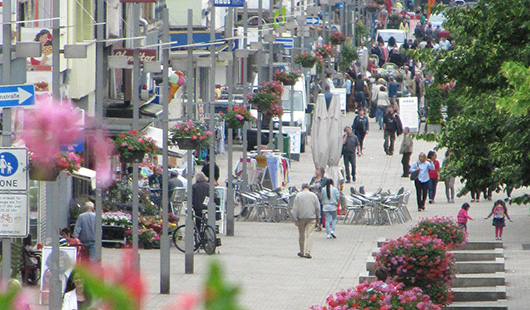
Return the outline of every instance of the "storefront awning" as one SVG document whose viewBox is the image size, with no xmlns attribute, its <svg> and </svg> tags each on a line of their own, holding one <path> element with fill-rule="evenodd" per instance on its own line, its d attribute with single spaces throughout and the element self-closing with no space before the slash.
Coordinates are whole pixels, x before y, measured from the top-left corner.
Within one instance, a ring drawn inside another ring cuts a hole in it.
<svg viewBox="0 0 530 310">
<path fill-rule="evenodd" d="M 163 133 L 162 129 L 150 126 L 145 131 L 147 136 L 153 138 L 157 143 L 157 145 L 161 150 L 164 146 Z M 169 156 L 178 157 L 178 158 L 182 158 L 187 154 L 187 150 L 181 150 L 176 147 L 172 146 L 168 146 L 168 152 Z"/>
</svg>

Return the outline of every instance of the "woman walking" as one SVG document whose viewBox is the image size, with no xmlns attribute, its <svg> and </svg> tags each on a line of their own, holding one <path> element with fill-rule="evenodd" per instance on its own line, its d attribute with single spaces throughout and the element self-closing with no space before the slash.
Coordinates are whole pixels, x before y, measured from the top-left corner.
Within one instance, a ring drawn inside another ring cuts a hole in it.
<svg viewBox="0 0 530 310">
<path fill-rule="evenodd" d="M 433 164 L 435 169 L 433 170 L 429 170 L 429 179 L 430 177 L 428 192 L 429 190 L 429 202 L 430 204 L 434 203 L 434 198 L 435 200 L 437 186 L 439 178 L 440 163 L 437 159 L 437 153 L 433 151 L 429 151 L 427 157 Z"/>
<path fill-rule="evenodd" d="M 327 179 L 326 186 L 322 190 L 321 195 L 321 199 L 323 207 L 323 212 L 325 216 L 327 239 L 336 238 L 335 232 L 335 228 L 337 220 L 337 206 L 340 199 L 340 194 L 337 188 L 333 186 L 333 179 Z"/>
<path fill-rule="evenodd" d="M 427 197 L 428 188 L 430 179 L 429 174 L 429 170 L 434 170 L 435 168 L 433 164 L 430 159 L 428 159 L 425 153 L 421 152 L 419 155 L 419 160 L 413 164 L 409 171 L 410 173 L 419 172 L 418 177 L 414 180 L 415 184 L 417 199 L 418 211 L 422 211 L 425 210 L 425 201 Z"/>
<path fill-rule="evenodd" d="M 320 203 L 320 218 L 321 220 L 316 223 L 316 231 L 321 231 L 322 229 L 322 214 L 323 216 L 322 206 L 321 195 L 322 189 L 326 184 L 327 182 L 327 178 L 325 178 L 325 169 L 321 168 L 317 168 L 315 172 L 315 176 L 311 179 L 310 184 L 310 191 L 311 191 L 316 194 L 319 199 Z"/>
</svg>

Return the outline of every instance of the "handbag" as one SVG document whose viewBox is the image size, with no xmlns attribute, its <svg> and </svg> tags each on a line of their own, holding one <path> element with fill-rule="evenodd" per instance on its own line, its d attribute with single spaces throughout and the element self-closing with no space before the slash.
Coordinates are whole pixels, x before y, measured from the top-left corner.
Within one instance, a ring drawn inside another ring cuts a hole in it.
<svg viewBox="0 0 530 310">
<path fill-rule="evenodd" d="M 414 171 L 414 172 L 410 174 L 410 180 L 414 181 L 418 179 L 419 174 L 420 170 L 418 170 Z M 418 164 L 419 166 L 419 163 Z"/>
</svg>

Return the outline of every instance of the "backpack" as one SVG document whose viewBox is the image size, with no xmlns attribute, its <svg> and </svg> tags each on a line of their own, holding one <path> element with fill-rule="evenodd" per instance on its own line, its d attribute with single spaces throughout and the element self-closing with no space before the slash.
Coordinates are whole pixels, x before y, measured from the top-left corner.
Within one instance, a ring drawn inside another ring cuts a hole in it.
<svg viewBox="0 0 530 310">
<path fill-rule="evenodd" d="M 504 218 L 505 214 L 504 208 L 501 206 L 496 206 L 494 210 L 494 218 Z"/>
</svg>

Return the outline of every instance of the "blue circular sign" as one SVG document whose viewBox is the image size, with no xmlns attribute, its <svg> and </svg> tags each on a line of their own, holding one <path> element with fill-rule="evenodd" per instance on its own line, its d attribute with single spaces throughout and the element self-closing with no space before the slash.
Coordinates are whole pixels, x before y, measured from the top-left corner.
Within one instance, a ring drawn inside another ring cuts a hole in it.
<svg viewBox="0 0 530 310">
<path fill-rule="evenodd" d="M 12 153 L 6 152 L 2 152 L 4 153 L 0 153 L 0 176 L 1 176 L 7 177 L 12 175 L 17 171 L 19 164 L 17 158 Z"/>
</svg>

